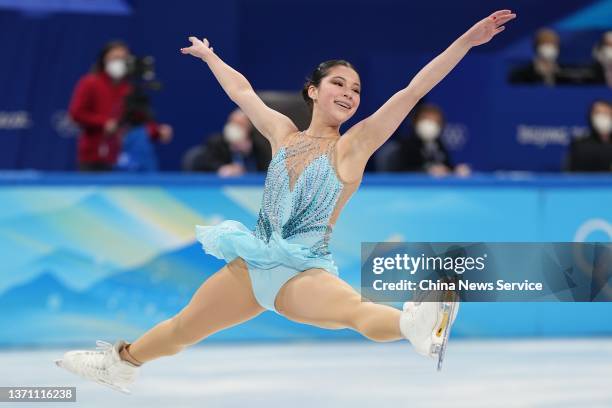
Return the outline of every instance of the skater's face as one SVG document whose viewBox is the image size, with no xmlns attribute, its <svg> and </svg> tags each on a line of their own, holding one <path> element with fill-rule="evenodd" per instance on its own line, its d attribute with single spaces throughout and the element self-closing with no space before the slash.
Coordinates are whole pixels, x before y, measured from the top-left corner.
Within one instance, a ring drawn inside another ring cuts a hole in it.
<svg viewBox="0 0 612 408">
<path fill-rule="evenodd" d="M 358 108 L 360 101 L 361 86 L 358 74 L 351 68 L 342 65 L 338 65 L 331 68 L 328 73 L 321 81 L 318 87 L 311 86 L 308 92 L 310 97 L 314 102 L 313 110 L 318 110 L 318 113 L 335 125 L 339 125 L 351 118 Z"/>
</svg>

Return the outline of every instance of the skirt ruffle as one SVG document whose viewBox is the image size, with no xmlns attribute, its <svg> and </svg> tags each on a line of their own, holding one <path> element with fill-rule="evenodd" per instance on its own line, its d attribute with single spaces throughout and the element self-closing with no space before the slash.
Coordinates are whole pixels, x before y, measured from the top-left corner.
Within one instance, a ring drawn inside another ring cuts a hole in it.
<svg viewBox="0 0 612 408">
<path fill-rule="evenodd" d="M 289 242 L 281 237 L 277 232 L 273 232 L 268 244 L 255 236 L 253 232 L 240 222 L 232 220 L 227 220 L 213 226 L 196 226 L 196 238 L 201 243 L 205 252 L 219 259 L 229 262 L 239 257 L 245 260 L 248 264 L 260 269 L 270 269 L 282 264 L 300 271 L 314 268 L 321 268 L 338 275 L 338 269 L 330 254 L 325 256 L 314 255 L 307 246 L 296 243 Z"/>
</svg>

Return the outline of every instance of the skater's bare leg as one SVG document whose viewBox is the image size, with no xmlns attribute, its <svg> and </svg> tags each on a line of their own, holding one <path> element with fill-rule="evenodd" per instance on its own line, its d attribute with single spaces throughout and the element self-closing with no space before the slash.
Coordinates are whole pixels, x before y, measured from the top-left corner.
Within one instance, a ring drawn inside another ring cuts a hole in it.
<svg viewBox="0 0 612 408">
<path fill-rule="evenodd" d="M 351 286 L 336 276 L 320 269 L 310 269 L 299 274 L 286 283 L 279 292 L 275 301 L 277 311 L 291 320 L 331 329 L 350 328 L 357 331 L 369 339 L 382 342 L 399 340 L 403 338 L 399 326 L 401 311 L 389 306 L 361 301 L 361 295 L 354 290 Z"/>
<path fill-rule="evenodd" d="M 158 324 L 143 335 L 121 352 L 122 358 L 135 364 L 140 364 L 164 356 L 174 355 L 189 345 L 196 343 L 216 332 L 248 320 L 262 313 L 265 309 L 258 304 L 252 292 L 250 280 L 246 265 L 241 258 L 237 258 L 217 272 L 204 282 L 196 292 L 187 306 L 175 316 Z"/>
</svg>

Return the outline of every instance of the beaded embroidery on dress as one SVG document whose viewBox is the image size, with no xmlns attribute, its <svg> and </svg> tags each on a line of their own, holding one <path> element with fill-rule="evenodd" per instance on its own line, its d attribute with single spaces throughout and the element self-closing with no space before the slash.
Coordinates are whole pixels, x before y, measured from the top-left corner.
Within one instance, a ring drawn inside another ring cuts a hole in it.
<svg viewBox="0 0 612 408">
<path fill-rule="evenodd" d="M 287 136 L 271 160 L 265 182 L 261 208 L 255 228 L 249 231 L 243 224 L 230 220 L 213 227 L 196 227 L 198 239 L 206 252 L 225 260 L 230 261 L 238 256 L 254 266 L 267 269 L 282 264 L 303 270 L 313 267 L 322 267 L 337 274 L 328 246 L 334 224 L 341 210 L 358 186 L 360 182 L 344 183 L 339 177 L 336 165 L 336 144 L 339 139 L 310 136 L 303 132 Z"/>
</svg>

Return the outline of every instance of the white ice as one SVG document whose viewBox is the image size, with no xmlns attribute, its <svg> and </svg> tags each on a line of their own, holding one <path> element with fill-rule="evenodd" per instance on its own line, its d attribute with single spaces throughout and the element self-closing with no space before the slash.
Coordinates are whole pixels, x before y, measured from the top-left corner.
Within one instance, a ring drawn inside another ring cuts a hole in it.
<svg viewBox="0 0 612 408">
<path fill-rule="evenodd" d="M 52 361 L 61 356 L 64 350 L 24 351 L 10 350 L 0 351 L 0 386 L 77 386 L 77 403 L 52 403 L 52 407 L 193 407 L 288 408 L 339 407 L 450 407 L 454 408 L 497 407 L 612 407 L 612 338 L 575 340 L 451 341 L 442 373 L 435 372 L 435 362 L 416 355 L 407 342 L 389 343 L 352 342 L 243 344 L 225 345 L 204 342 L 173 357 L 167 357 L 151 362 L 141 370 L 141 379 L 132 387 L 133 395 L 124 395 L 104 386 L 87 382 L 56 367 Z M 42 406 L 37 404 L 17 403 L 15 407 Z M 0 407 L 11 405 L 0 402 Z"/>
</svg>

